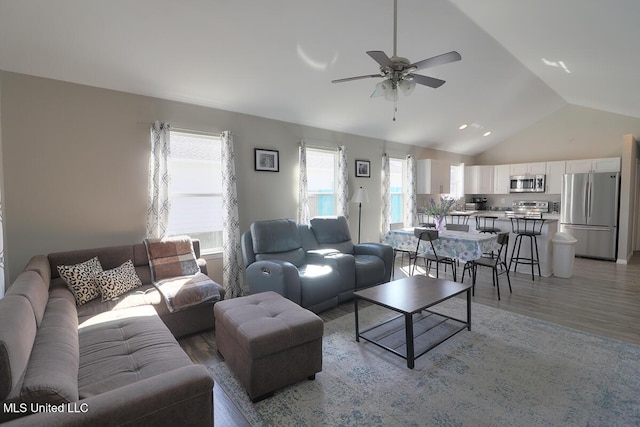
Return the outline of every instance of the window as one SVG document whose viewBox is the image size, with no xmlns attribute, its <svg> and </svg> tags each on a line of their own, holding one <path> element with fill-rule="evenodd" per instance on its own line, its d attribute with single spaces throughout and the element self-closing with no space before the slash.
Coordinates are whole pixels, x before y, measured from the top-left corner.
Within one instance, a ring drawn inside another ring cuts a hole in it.
<svg viewBox="0 0 640 427">
<path fill-rule="evenodd" d="M 168 229 L 168 235 L 180 235 L 185 234 L 195 239 L 199 239 L 202 253 L 219 251 L 222 247 L 222 185 L 221 142 L 219 137 L 208 135 L 171 131 L 170 138 L 171 149 L 168 167 L 170 172 L 171 180 L 169 184 L 169 197 L 171 204 Z"/>
<path fill-rule="evenodd" d="M 400 224 L 404 222 L 404 196 L 406 185 L 406 161 L 403 159 L 399 159 L 389 158 L 390 182 L 390 192 L 391 224 Z"/>
<path fill-rule="evenodd" d="M 337 185 L 336 181 L 337 161 L 337 156 L 336 152 L 307 148 L 307 176 L 309 207 L 309 211 L 310 217 L 319 216 L 332 215 L 336 215 L 336 191 Z"/>
</svg>

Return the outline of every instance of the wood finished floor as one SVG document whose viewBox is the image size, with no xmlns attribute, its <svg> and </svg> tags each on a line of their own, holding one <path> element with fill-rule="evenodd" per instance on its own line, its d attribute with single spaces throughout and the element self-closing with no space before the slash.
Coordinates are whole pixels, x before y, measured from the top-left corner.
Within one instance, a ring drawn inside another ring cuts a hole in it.
<svg viewBox="0 0 640 427">
<path fill-rule="evenodd" d="M 501 301 L 497 301 L 497 293 L 491 282 L 491 270 L 487 268 L 479 269 L 473 302 L 551 322 L 587 332 L 640 345 L 640 253 L 636 253 L 630 263 L 625 265 L 610 262 L 576 258 L 572 278 L 541 277 L 531 281 L 531 275 L 510 273 L 513 294 L 509 293 L 505 275 L 500 276 Z M 218 358 L 213 346 L 215 339 L 214 331 L 207 331 L 180 340 L 181 345 L 194 362 L 205 364 Z M 217 384 L 214 389 L 214 408 L 215 426 L 248 426 L 249 424 L 225 393 Z M 347 302 L 320 315 L 325 322 L 353 312 L 353 302 Z M 404 277 L 406 268 L 402 269 L 397 258 L 395 274 L 396 279 Z M 443 277 L 451 278 L 449 273 Z"/>
</svg>

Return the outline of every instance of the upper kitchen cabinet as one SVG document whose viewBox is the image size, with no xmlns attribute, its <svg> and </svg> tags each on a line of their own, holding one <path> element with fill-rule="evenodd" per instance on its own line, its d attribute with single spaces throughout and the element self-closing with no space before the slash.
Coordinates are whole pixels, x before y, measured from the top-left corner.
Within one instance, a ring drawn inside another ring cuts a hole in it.
<svg viewBox="0 0 640 427">
<path fill-rule="evenodd" d="M 581 160 L 572 160 L 566 161 L 566 173 L 575 173 L 598 172 L 620 172 L 620 157 L 615 157 L 613 158 L 585 159 Z"/>
<path fill-rule="evenodd" d="M 494 166 L 479 165 L 477 166 L 465 166 L 464 175 L 464 190 L 465 194 L 494 194 Z"/>
<path fill-rule="evenodd" d="M 417 160 L 417 194 L 448 194 L 450 191 L 450 182 L 451 170 L 450 163 L 446 161 L 430 159 Z"/>
<path fill-rule="evenodd" d="M 546 174 L 546 162 L 536 162 L 538 163 L 533 163 L 511 164 L 510 167 L 510 174 L 513 175 L 539 174 Z"/>
<path fill-rule="evenodd" d="M 564 161 L 551 161 L 546 163 L 546 194 L 561 194 L 562 188 L 563 176 L 565 172 L 566 162 Z"/>
<path fill-rule="evenodd" d="M 494 194 L 509 194 L 511 169 L 511 165 L 507 164 L 502 165 L 494 165 Z"/>
</svg>

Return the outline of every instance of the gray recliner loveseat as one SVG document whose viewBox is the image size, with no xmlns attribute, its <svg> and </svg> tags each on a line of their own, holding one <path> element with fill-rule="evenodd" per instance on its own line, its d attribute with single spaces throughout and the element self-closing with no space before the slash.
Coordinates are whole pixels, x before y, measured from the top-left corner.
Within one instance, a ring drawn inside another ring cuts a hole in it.
<svg viewBox="0 0 640 427">
<path fill-rule="evenodd" d="M 242 235 L 242 252 L 248 286 L 252 294 L 267 291 L 275 291 L 305 308 L 317 313 L 335 307 L 338 303 L 352 298 L 353 291 L 390 281 L 393 259 L 393 251 L 392 246 L 376 243 L 353 244 L 345 217 L 318 217 L 311 220 L 311 225 L 296 224 L 293 220 L 285 219 L 259 221 L 252 224 L 249 230 Z"/>
</svg>

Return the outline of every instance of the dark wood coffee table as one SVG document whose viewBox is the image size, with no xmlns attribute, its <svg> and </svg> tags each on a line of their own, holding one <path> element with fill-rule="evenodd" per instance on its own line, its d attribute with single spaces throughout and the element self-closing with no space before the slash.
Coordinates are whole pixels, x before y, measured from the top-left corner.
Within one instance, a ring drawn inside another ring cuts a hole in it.
<svg viewBox="0 0 640 427">
<path fill-rule="evenodd" d="M 356 341 L 364 339 L 407 360 L 407 367 L 413 370 L 416 359 L 464 329 L 471 330 L 471 285 L 419 275 L 413 276 L 354 292 Z M 400 313 L 401 314 L 360 332 L 359 325 L 358 302 L 362 299 Z M 464 292 L 467 292 L 467 321 L 450 317 L 426 309 Z"/>
</svg>

